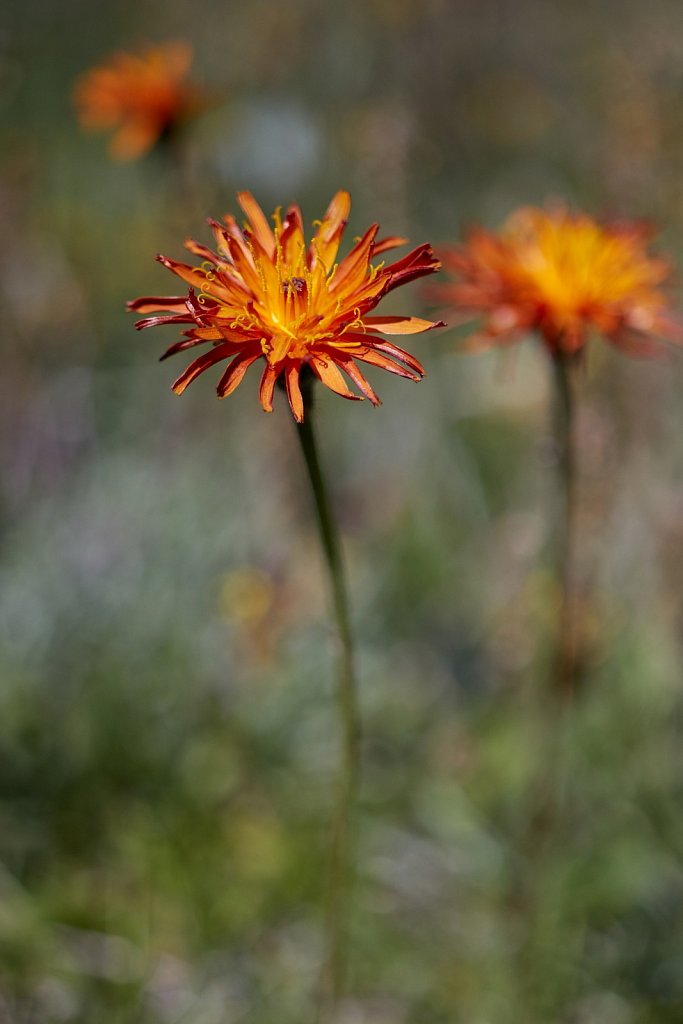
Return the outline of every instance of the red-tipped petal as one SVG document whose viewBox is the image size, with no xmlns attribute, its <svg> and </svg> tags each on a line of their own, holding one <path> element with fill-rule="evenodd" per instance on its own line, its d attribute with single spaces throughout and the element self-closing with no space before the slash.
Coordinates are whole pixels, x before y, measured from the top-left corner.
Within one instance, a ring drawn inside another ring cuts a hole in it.
<svg viewBox="0 0 683 1024">
<path fill-rule="evenodd" d="M 241 382 L 244 377 L 247 370 L 262 354 L 258 352 L 249 354 L 240 354 L 230 363 L 227 369 L 220 379 L 217 388 L 217 393 L 220 398 L 224 398 L 231 394 Z"/>
<path fill-rule="evenodd" d="M 373 258 L 382 253 L 403 245 L 407 244 L 408 240 L 409 239 L 398 236 L 390 236 L 377 241 L 373 244 L 372 253 Z"/>
<path fill-rule="evenodd" d="M 136 321 L 134 326 L 138 330 L 142 330 L 150 327 L 169 324 L 187 324 L 195 322 L 194 317 L 186 311 L 185 313 L 174 315 L 165 315 L 149 317 Z"/>
<path fill-rule="evenodd" d="M 440 327 L 445 326 L 444 321 L 430 321 L 412 316 L 398 316 L 378 317 L 366 316 L 362 321 L 373 330 L 392 335 L 406 335 L 419 333 Z"/>
<path fill-rule="evenodd" d="M 282 367 L 275 367 L 268 363 L 265 368 L 260 382 L 259 397 L 260 402 L 265 412 L 273 412 L 273 397 L 275 384 Z"/>
<path fill-rule="evenodd" d="M 188 366 L 184 373 L 173 383 L 172 388 L 178 395 L 182 394 L 189 384 L 198 376 L 211 366 L 223 359 L 233 354 L 229 346 L 222 344 L 205 353 Z"/>
<path fill-rule="evenodd" d="M 402 259 L 386 269 L 391 275 L 387 291 L 392 290 L 398 286 L 423 276 L 436 272 L 441 268 L 441 264 L 435 255 L 430 245 L 425 243 L 412 251 Z"/>
<path fill-rule="evenodd" d="M 351 198 L 348 192 L 341 190 L 334 195 L 320 223 L 309 249 L 309 261 L 312 268 L 320 261 L 328 272 L 331 269 L 337 254 L 340 241 L 347 223 L 351 205 Z"/>
<path fill-rule="evenodd" d="M 410 353 L 391 342 L 384 340 L 374 342 L 374 348 L 378 351 L 385 353 L 396 359 L 400 360 L 422 378 L 425 374 L 425 370 L 421 363 Z"/>
<path fill-rule="evenodd" d="M 299 423 L 303 422 L 304 416 L 304 407 L 303 398 L 300 385 L 300 376 L 301 364 L 298 362 L 290 362 L 285 371 L 285 378 L 286 388 L 289 404 L 295 419 Z"/>
<path fill-rule="evenodd" d="M 379 225 L 374 223 L 354 247 L 341 262 L 330 283 L 330 293 L 336 292 L 342 285 L 349 290 L 361 283 L 366 274 L 371 250 Z"/>
<path fill-rule="evenodd" d="M 271 227 L 261 208 L 250 192 L 244 191 L 237 194 L 238 201 L 249 221 L 254 234 L 271 258 L 275 251 L 275 237 Z"/>
<path fill-rule="evenodd" d="M 187 238 L 184 243 L 184 246 L 188 251 L 213 265 L 220 263 L 221 259 L 217 253 L 201 243 L 191 238 Z"/>
<path fill-rule="evenodd" d="M 319 356 L 315 356 L 311 359 L 310 364 L 314 372 L 325 386 L 340 396 L 350 400 L 361 400 L 361 396 L 354 394 L 348 387 L 343 377 L 331 359 L 324 359 Z"/>
<path fill-rule="evenodd" d="M 366 353 L 384 353 L 394 359 L 399 360 L 407 366 L 412 372 L 404 374 L 412 379 L 421 379 L 425 373 L 423 366 L 414 356 L 388 340 L 366 334 L 348 332 L 344 337 L 350 341 L 358 342 L 359 348 L 350 350 L 349 354 L 356 358 L 361 358 L 367 361 L 372 361 L 379 365 L 385 364 L 366 358 Z"/>
<path fill-rule="evenodd" d="M 207 278 L 204 271 L 195 267 L 177 261 L 159 254 L 156 259 L 164 265 L 164 266 L 192 286 L 201 292 L 207 287 Z"/>
<path fill-rule="evenodd" d="M 239 237 L 232 234 L 227 235 L 226 243 L 237 273 L 242 279 L 248 290 L 254 295 L 258 295 L 261 288 L 261 281 L 255 266 L 253 257 L 246 242 L 242 237 L 241 232 Z"/>
<path fill-rule="evenodd" d="M 134 300 L 127 302 L 126 307 L 128 311 L 138 312 L 143 314 L 148 313 L 168 311 L 171 312 L 181 312 L 186 309 L 186 296 L 171 296 L 169 297 L 140 297 Z"/>
<path fill-rule="evenodd" d="M 356 385 L 364 396 L 375 406 L 379 406 L 381 402 L 374 390 L 351 357 L 341 357 L 335 355 L 336 362 Z"/>
<path fill-rule="evenodd" d="M 304 226 L 300 208 L 296 205 L 291 205 L 288 209 L 282 224 L 282 230 L 280 236 L 280 246 L 286 261 L 295 265 L 299 255 L 299 251 L 304 245 Z"/>
<path fill-rule="evenodd" d="M 411 380 L 418 381 L 422 380 L 422 374 L 416 371 L 415 372 L 395 362 L 383 354 L 377 351 L 373 348 L 367 348 L 353 351 L 353 358 L 371 364 L 395 374 Z"/>
<path fill-rule="evenodd" d="M 175 343 L 169 347 L 159 359 L 159 361 L 164 361 L 168 358 L 178 353 L 201 344 L 206 344 L 206 339 L 200 337 L 192 336 Z"/>
</svg>

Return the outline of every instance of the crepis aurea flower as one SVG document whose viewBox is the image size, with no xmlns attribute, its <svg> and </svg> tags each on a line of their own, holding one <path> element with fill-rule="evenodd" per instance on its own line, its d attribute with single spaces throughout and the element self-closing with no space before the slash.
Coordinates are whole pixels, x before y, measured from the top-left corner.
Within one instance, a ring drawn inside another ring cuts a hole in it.
<svg viewBox="0 0 683 1024">
<path fill-rule="evenodd" d="M 272 226 L 249 191 L 239 193 L 237 199 L 248 220 L 242 229 L 231 214 L 220 223 L 209 219 L 215 239 L 215 250 L 189 239 L 184 246 L 203 262 L 195 267 L 159 255 L 160 262 L 189 285 L 188 295 L 140 298 L 128 303 L 129 309 L 145 314 L 156 313 L 135 323 L 138 329 L 167 324 L 184 325 L 183 339 L 170 347 L 162 358 L 205 344 L 210 346 L 172 385 L 179 395 L 201 373 L 218 363 L 229 362 L 216 387 L 221 399 L 234 391 L 252 363 L 263 364 L 259 395 L 262 409 L 271 412 L 275 383 L 283 380 L 292 412 L 299 423 L 305 412 L 299 377 L 307 369 L 336 394 L 348 399 L 366 398 L 375 406 L 380 401 L 357 363 L 366 363 L 413 380 L 420 380 L 425 372 L 416 358 L 381 335 L 415 335 L 443 324 L 410 316 L 369 316 L 387 292 L 439 269 L 440 265 L 428 243 L 419 246 L 395 263 L 375 262 L 380 255 L 406 242 L 397 236 L 377 240 L 378 225 L 374 223 L 338 263 L 337 254 L 352 203 L 346 191 L 337 192 L 307 246 L 300 207 L 290 205 L 283 218 L 277 209 Z M 359 395 L 350 390 L 344 375 L 358 388 Z"/>
<path fill-rule="evenodd" d="M 430 289 L 433 297 L 464 319 L 480 317 L 481 327 L 468 344 L 472 349 L 511 344 L 530 332 L 537 332 L 552 355 L 573 355 L 582 351 L 591 334 L 598 334 L 632 355 L 655 355 L 662 348 L 655 338 L 682 341 L 681 327 L 673 320 L 662 286 L 672 273 L 668 261 L 647 251 L 653 230 L 646 224 L 633 222 L 600 222 L 583 213 L 572 213 L 560 205 L 550 209 L 523 208 L 514 213 L 497 234 L 475 226 L 463 244 L 440 251 L 444 266 L 455 280 Z"/>
<path fill-rule="evenodd" d="M 134 53 L 121 52 L 113 55 L 107 62 L 84 73 L 76 82 L 73 95 L 82 128 L 95 131 L 114 130 L 109 149 L 112 156 L 122 161 L 135 159 L 145 154 L 161 139 L 173 133 L 180 124 L 201 111 L 207 103 L 199 89 L 187 81 L 192 55 L 192 47 L 186 41 L 169 41 Z"/>
</svg>

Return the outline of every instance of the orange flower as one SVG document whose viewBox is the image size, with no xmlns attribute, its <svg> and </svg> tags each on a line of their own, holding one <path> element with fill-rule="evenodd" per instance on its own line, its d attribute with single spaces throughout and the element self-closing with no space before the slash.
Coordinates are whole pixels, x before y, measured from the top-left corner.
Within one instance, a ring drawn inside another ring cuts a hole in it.
<svg viewBox="0 0 683 1024">
<path fill-rule="evenodd" d="M 117 53 L 106 64 L 88 71 L 77 81 L 74 91 L 74 101 L 78 109 L 81 125 L 88 130 L 116 129 L 110 144 L 111 155 L 120 160 L 131 160 L 148 152 L 158 140 L 177 127 L 179 123 L 200 110 L 203 105 L 199 91 L 185 81 L 192 60 L 192 50 L 189 44 L 178 40 L 149 48 L 137 54 Z"/>
<path fill-rule="evenodd" d="M 669 263 L 646 252 L 651 230 L 639 223 L 601 224 L 585 214 L 572 214 L 561 206 L 548 211 L 525 207 L 512 215 L 497 235 L 478 227 L 471 231 L 465 244 L 442 252 L 444 264 L 458 280 L 431 290 L 433 295 L 467 317 L 479 315 L 484 319 L 481 331 L 471 340 L 473 347 L 512 343 L 528 331 L 537 330 L 551 353 L 574 354 L 582 349 L 592 331 L 632 354 L 653 354 L 659 347 L 650 336 L 681 340 L 680 329 L 669 316 L 666 298 L 660 287 L 671 273 Z"/>
<path fill-rule="evenodd" d="M 260 382 L 260 401 L 264 411 L 271 412 L 275 381 L 283 377 L 294 418 L 301 423 L 305 414 L 299 378 L 305 366 L 333 392 L 351 400 L 365 397 L 376 406 L 379 400 L 357 364 L 358 360 L 417 381 L 425 374 L 419 361 L 380 334 L 403 335 L 420 333 L 443 324 L 407 316 L 368 316 L 385 294 L 402 284 L 440 269 L 430 245 L 423 244 L 393 264 L 370 262 L 377 256 L 406 242 L 393 236 L 377 242 L 378 225 L 374 223 L 341 262 L 335 262 L 352 201 L 346 191 L 336 193 L 307 248 L 299 206 L 291 205 L 282 220 L 279 209 L 274 215 L 274 231 L 250 192 L 238 193 L 238 201 L 249 220 L 242 231 L 233 216 L 226 215 L 222 224 L 211 220 L 217 251 L 190 240 L 184 245 L 203 261 L 199 268 L 159 256 L 160 262 L 190 285 L 188 296 L 138 298 L 128 308 L 143 313 L 163 313 L 137 321 L 138 329 L 169 323 L 187 325 L 183 340 L 171 346 L 162 358 L 206 342 L 211 345 L 176 381 L 172 387 L 179 395 L 202 372 L 217 363 L 230 360 L 216 387 L 219 397 L 224 398 L 235 390 L 252 364 L 263 359 L 265 365 Z M 358 387 L 361 397 L 351 392 L 340 370 Z"/>
</svg>

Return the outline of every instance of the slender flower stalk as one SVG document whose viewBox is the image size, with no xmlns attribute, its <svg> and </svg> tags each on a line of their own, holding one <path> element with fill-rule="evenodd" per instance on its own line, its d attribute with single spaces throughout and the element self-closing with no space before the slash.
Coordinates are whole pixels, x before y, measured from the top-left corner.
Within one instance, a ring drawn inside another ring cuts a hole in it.
<svg viewBox="0 0 683 1024">
<path fill-rule="evenodd" d="M 651 232 L 641 223 L 602 224 L 585 214 L 572 214 L 559 205 L 550 211 L 530 208 L 517 211 L 498 233 L 473 228 L 464 244 L 441 252 L 454 281 L 432 289 L 432 295 L 462 319 L 479 318 L 479 328 L 469 340 L 470 350 L 511 345 L 533 332 L 549 355 L 553 373 L 555 433 L 558 456 L 557 576 L 560 599 L 548 688 L 538 697 L 539 770 L 532 780 L 509 901 L 524 923 L 524 939 L 519 945 L 517 972 L 520 1019 L 532 1009 L 544 1015 L 542 958 L 558 944 L 557 923 L 548 912 L 545 887 L 548 867 L 567 820 L 574 716 L 569 714 L 584 672 L 588 652 L 581 626 L 577 550 L 580 541 L 576 420 L 577 376 L 590 335 L 598 335 L 630 355 L 657 355 L 663 348 L 658 339 L 681 342 L 683 331 L 670 313 L 663 286 L 671 272 L 668 262 L 647 252 Z"/>
<path fill-rule="evenodd" d="M 544 912 L 545 878 L 561 836 L 567 809 L 568 781 L 570 774 L 572 715 L 567 713 L 573 704 L 581 676 L 583 646 L 578 617 L 579 606 L 576 556 L 578 503 L 576 445 L 576 376 L 581 364 L 575 354 L 567 355 L 559 345 L 551 357 L 554 376 L 553 428 L 557 454 L 557 532 L 555 540 L 559 597 L 557 626 L 550 658 L 550 684 L 539 696 L 536 708 L 536 723 L 540 753 L 538 771 L 532 779 L 520 843 L 518 866 L 512 887 L 514 907 L 526 926 L 518 957 L 518 1013 L 522 1014 L 538 1000 L 544 972 L 538 970 L 539 958 L 543 956 L 553 924 Z"/>
<path fill-rule="evenodd" d="M 555 427 L 562 508 L 559 515 L 558 553 L 560 589 L 560 601 L 556 657 L 552 673 L 559 698 L 572 700 L 580 679 L 584 646 L 579 623 L 579 602 L 576 557 L 579 500 L 577 486 L 575 377 L 579 367 L 576 357 L 558 350 L 553 356 L 556 402 Z"/>
<path fill-rule="evenodd" d="M 322 548 L 329 577 L 332 601 L 340 645 L 337 699 L 341 729 L 341 766 L 333 827 L 327 911 L 329 932 L 327 958 L 321 1001 L 332 1011 L 345 990 L 348 954 L 348 918 L 351 899 L 353 854 L 352 818 L 360 773 L 360 726 L 352 633 L 344 568 L 337 528 L 320 463 L 314 428 L 312 380 L 307 376 L 302 382 L 305 417 L 296 426 L 314 501 Z"/>
</svg>

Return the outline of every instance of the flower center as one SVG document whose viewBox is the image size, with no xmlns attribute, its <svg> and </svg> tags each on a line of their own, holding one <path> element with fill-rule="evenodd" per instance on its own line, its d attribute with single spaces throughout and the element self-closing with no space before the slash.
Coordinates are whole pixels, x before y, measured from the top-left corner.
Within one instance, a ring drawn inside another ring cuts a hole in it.
<svg viewBox="0 0 683 1024">
<path fill-rule="evenodd" d="M 283 280 L 282 288 L 285 296 L 289 296 L 291 294 L 301 295 L 306 288 L 306 282 L 304 278 L 296 276 Z"/>
</svg>

